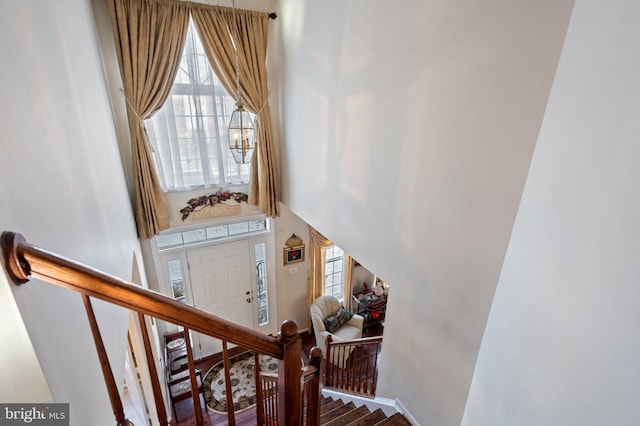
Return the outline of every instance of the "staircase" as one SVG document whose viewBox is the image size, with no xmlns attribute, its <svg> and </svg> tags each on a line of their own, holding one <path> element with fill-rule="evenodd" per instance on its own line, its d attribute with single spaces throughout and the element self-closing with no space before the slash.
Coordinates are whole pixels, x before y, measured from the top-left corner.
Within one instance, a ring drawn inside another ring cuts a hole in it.
<svg viewBox="0 0 640 426">
<path fill-rule="evenodd" d="M 411 426 L 411 423 L 406 420 L 402 414 L 398 413 L 394 414 L 388 418 L 380 408 L 372 412 L 364 405 L 357 407 L 351 402 L 344 404 L 341 399 L 334 400 L 332 397 L 322 399 L 320 422 L 320 426 L 381 426 L 406 425 Z"/>
</svg>

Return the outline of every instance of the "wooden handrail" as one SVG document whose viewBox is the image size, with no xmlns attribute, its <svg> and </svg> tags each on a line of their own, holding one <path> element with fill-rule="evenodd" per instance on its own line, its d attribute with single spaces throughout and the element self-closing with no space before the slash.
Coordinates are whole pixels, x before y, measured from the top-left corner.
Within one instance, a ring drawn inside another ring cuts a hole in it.
<svg viewBox="0 0 640 426">
<path fill-rule="evenodd" d="M 384 340 L 382 336 L 374 336 L 370 337 L 348 340 L 343 340 L 335 341 L 331 340 L 331 346 L 351 346 L 363 344 L 376 343 L 380 343 Z"/>
<path fill-rule="evenodd" d="M 159 293 L 141 287 L 30 244 L 19 234 L 11 232 L 3 232 L 0 241 L 7 272 L 16 284 L 22 284 L 34 278 L 63 287 L 166 321 L 183 326 L 201 333 L 264 353 L 280 360 L 284 359 L 283 345 L 275 339 L 258 332 L 202 310 L 181 303 Z"/>
</svg>

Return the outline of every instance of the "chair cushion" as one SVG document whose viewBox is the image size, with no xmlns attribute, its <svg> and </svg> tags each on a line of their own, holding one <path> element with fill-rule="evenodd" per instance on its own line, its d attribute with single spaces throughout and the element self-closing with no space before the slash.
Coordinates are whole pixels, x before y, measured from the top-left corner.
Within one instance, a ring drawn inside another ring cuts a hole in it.
<svg viewBox="0 0 640 426">
<path fill-rule="evenodd" d="M 342 306 L 340 306 L 335 314 L 328 317 L 323 320 L 326 330 L 333 333 L 345 324 L 346 322 L 350 320 L 353 315 L 352 313 L 348 311 Z"/>
</svg>

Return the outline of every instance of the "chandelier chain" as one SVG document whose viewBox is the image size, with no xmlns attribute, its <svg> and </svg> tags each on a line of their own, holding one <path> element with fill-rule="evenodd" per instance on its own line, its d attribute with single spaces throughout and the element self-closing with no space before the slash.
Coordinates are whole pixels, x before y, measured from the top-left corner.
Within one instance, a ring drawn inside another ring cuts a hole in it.
<svg viewBox="0 0 640 426">
<path fill-rule="evenodd" d="M 239 57 L 239 52 L 238 54 L 239 46 L 239 32 L 237 22 L 237 14 L 235 6 L 235 0 L 232 0 L 233 14 L 234 27 L 235 33 L 235 62 L 236 78 L 237 98 L 237 102 L 240 103 L 241 101 L 240 80 Z"/>
</svg>

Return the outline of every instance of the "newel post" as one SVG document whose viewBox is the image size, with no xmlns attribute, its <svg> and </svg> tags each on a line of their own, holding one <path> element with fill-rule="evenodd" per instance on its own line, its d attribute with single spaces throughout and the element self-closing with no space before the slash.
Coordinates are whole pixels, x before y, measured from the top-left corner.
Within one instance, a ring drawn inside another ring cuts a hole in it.
<svg viewBox="0 0 640 426">
<path fill-rule="evenodd" d="M 297 332 L 297 325 L 295 321 L 291 320 L 287 320 L 282 323 L 280 332 L 278 334 L 278 341 L 283 345 L 284 353 L 283 359 L 278 361 L 278 390 L 279 396 L 278 400 L 279 414 L 278 424 L 288 426 L 298 426 L 302 424 L 302 403 L 301 380 L 301 358 L 302 342 L 300 337 Z"/>
<path fill-rule="evenodd" d="M 312 380 L 308 383 L 307 406 L 307 426 L 316 426 L 320 425 L 321 393 L 320 389 L 323 374 L 322 351 L 319 347 L 315 346 L 310 350 L 309 365 L 317 367 L 317 371 Z"/>
</svg>

